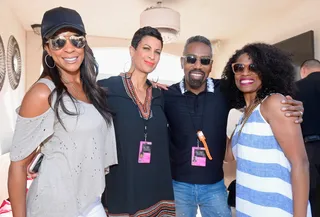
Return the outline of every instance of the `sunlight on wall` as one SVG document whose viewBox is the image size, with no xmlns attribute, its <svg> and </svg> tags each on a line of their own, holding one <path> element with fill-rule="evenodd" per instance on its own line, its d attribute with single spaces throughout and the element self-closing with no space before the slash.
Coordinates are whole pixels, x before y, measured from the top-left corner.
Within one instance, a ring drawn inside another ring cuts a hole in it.
<svg viewBox="0 0 320 217">
<path fill-rule="evenodd" d="M 107 78 L 107 77 L 119 75 L 120 73 L 128 71 L 130 67 L 131 61 L 128 48 L 115 48 L 109 47 L 107 48 L 93 48 L 94 55 L 99 65 L 99 74 L 98 79 Z M 180 57 L 172 55 L 166 53 L 162 53 L 160 61 L 157 67 L 148 77 L 151 80 L 157 80 L 162 83 L 171 84 L 178 82 L 182 79 L 183 75 L 183 71 L 180 65 Z"/>
<path fill-rule="evenodd" d="M 25 56 L 26 36 L 25 31 L 7 5 L 1 3 L 0 14 L 7 18 L 0 20 L 0 35 L 2 39 L 4 46 L 5 51 L 6 65 L 8 64 L 7 60 L 8 56 L 7 48 L 9 39 L 11 35 L 14 36 L 18 43 L 21 55 L 22 65 L 22 72 L 19 84 L 16 89 L 12 89 L 10 85 L 9 79 L 8 72 L 6 72 L 5 77 L 4 84 L 0 92 L 0 156 L 8 152 L 10 148 L 16 120 L 17 116 L 15 110 L 20 104 L 24 94 L 25 90 Z M 1 185 L 0 187 L 0 194 L 1 192 Z"/>
</svg>

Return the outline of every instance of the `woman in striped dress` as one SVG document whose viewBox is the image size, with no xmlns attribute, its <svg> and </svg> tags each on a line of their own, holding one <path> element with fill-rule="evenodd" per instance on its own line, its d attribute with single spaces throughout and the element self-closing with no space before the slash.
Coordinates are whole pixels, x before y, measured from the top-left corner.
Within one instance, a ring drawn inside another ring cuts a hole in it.
<svg viewBox="0 0 320 217">
<path fill-rule="evenodd" d="M 308 161 L 302 137 L 300 125 L 294 123 L 295 119 L 285 117 L 281 110 L 281 101 L 286 98 L 282 95 L 292 94 L 294 81 L 294 67 L 289 57 L 281 51 L 270 45 L 258 43 L 247 45 L 233 55 L 228 62 L 223 73 L 223 82 L 230 99 L 235 108 L 244 108 L 244 112 L 237 125 L 228 148 L 226 157 L 234 156 L 237 161 L 236 183 L 236 203 L 237 217 L 247 216 L 260 217 L 302 217 L 311 216 L 310 207 L 308 200 L 309 184 Z"/>
</svg>

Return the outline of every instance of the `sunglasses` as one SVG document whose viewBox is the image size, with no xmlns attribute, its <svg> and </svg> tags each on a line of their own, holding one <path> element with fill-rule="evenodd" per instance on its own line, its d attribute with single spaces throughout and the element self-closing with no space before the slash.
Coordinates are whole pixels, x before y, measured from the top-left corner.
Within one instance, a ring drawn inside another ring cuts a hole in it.
<svg viewBox="0 0 320 217">
<path fill-rule="evenodd" d="M 51 49 L 55 50 L 59 50 L 63 48 L 66 44 L 67 40 L 69 40 L 74 47 L 78 48 L 82 48 L 84 47 L 86 43 L 86 39 L 84 36 L 80 36 L 72 35 L 68 37 L 61 35 L 59 35 L 53 38 L 50 38 L 47 43 L 48 43 Z"/>
<path fill-rule="evenodd" d="M 200 59 L 201 66 L 202 65 L 209 65 L 212 61 L 213 60 L 209 57 L 198 57 L 194 55 L 187 55 L 189 56 L 184 56 L 185 59 L 188 64 L 195 64 L 198 58 L 199 59 Z"/>
<path fill-rule="evenodd" d="M 257 73 L 258 71 L 258 70 L 255 64 L 251 63 L 252 64 L 238 63 L 234 63 L 230 66 L 232 66 L 232 69 L 235 74 L 239 73 L 243 73 L 245 70 L 246 69 L 251 72 Z"/>
</svg>

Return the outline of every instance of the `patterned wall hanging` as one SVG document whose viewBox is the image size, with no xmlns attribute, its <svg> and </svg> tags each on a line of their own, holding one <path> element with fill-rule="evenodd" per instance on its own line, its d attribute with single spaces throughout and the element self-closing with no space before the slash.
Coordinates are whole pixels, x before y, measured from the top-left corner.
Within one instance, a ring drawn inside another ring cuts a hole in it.
<svg viewBox="0 0 320 217">
<path fill-rule="evenodd" d="M 7 49 L 7 70 L 10 84 L 12 89 L 15 90 L 18 86 L 20 81 L 22 68 L 21 63 L 21 55 L 18 43 L 15 38 L 14 36 L 10 36 Z"/>
<path fill-rule="evenodd" d="M 1 36 L 0 37 L 0 92 L 2 88 L 4 83 L 6 71 L 5 56 L 5 51 L 3 42 Z"/>
</svg>

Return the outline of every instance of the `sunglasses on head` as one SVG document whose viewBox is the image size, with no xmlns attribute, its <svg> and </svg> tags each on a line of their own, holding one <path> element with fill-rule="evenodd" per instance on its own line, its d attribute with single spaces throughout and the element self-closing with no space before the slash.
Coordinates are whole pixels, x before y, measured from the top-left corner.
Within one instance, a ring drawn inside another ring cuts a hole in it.
<svg viewBox="0 0 320 217">
<path fill-rule="evenodd" d="M 200 59 L 201 66 L 202 65 L 209 65 L 212 61 L 213 60 L 209 57 L 198 57 L 194 55 L 187 55 L 189 56 L 184 56 L 185 59 L 188 64 L 195 64 L 198 58 L 199 59 Z"/>
<path fill-rule="evenodd" d="M 235 74 L 244 72 L 245 70 L 246 69 L 251 72 L 257 73 L 258 71 L 258 70 L 255 64 L 251 63 L 252 64 L 240 63 L 233 63 L 232 65 L 232 69 Z"/>
<path fill-rule="evenodd" d="M 50 38 L 47 43 L 48 43 L 51 49 L 55 50 L 59 50 L 63 48 L 66 44 L 68 39 L 71 43 L 71 44 L 77 48 L 82 48 L 85 46 L 86 42 L 86 38 L 83 36 L 72 35 L 68 37 L 63 35 L 59 35 L 53 38 Z"/>
</svg>

